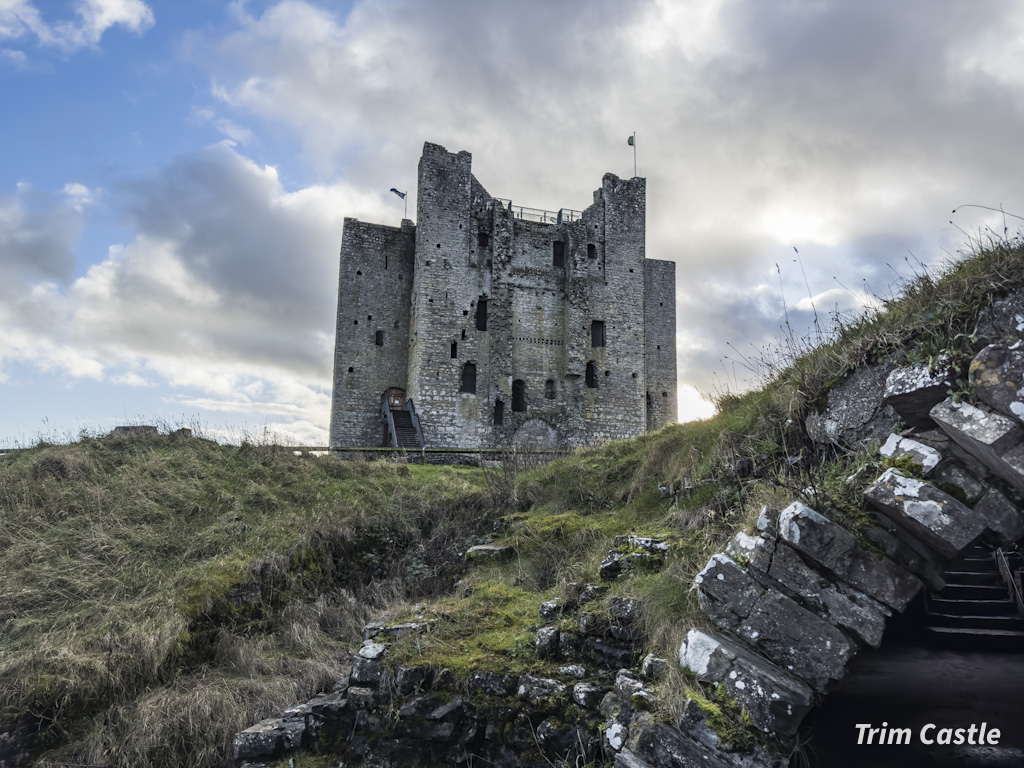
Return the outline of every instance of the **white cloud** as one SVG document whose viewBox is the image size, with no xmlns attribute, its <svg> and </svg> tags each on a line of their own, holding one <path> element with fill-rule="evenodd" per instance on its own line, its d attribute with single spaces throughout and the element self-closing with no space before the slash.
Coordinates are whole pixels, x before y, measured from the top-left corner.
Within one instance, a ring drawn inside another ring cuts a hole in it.
<svg viewBox="0 0 1024 768">
<path fill-rule="evenodd" d="M 370 195 L 343 184 L 285 190 L 274 167 L 260 166 L 223 143 L 186 156 L 151 176 L 123 183 L 113 192 L 136 232 L 127 244 L 111 246 L 106 257 L 73 280 L 73 244 L 82 214 L 79 203 L 94 194 L 82 184 L 69 182 L 56 199 L 34 194 L 27 185 L 11 198 L 0 198 L 0 247 L 15 258 L 0 259 L 2 291 L 7 289 L 11 302 L 0 311 L 5 333 L 0 343 L 0 376 L 4 361 L 18 361 L 65 377 L 104 380 L 136 388 L 161 383 L 180 393 L 175 401 L 180 406 L 229 413 L 322 425 L 316 443 L 326 440 L 337 283 L 337 257 L 343 213 L 381 221 L 391 213 L 383 194 Z"/>
<path fill-rule="evenodd" d="M 154 24 L 154 16 L 148 5 L 140 0 L 78 0 L 75 7 L 77 18 L 73 21 L 59 21 L 54 23 L 46 22 L 31 0 L 0 0 L 0 39 L 18 39 L 33 34 L 42 45 L 56 47 L 68 53 L 84 47 L 96 46 L 106 31 L 114 26 L 121 26 L 136 34 L 142 34 Z M 20 61 L 25 62 L 24 52 L 15 52 L 21 54 Z"/>
</svg>

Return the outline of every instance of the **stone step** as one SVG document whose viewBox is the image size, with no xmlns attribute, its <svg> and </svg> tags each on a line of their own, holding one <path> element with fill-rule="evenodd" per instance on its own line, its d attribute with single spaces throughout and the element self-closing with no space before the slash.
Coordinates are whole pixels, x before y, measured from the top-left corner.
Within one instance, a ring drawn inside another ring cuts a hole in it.
<svg viewBox="0 0 1024 768">
<path fill-rule="evenodd" d="M 948 600 L 931 596 L 927 602 L 928 612 L 952 615 L 1015 615 L 1017 612 L 1015 603 L 1009 599 L 999 600 Z"/>
<path fill-rule="evenodd" d="M 997 569 L 987 571 L 975 570 L 956 570 L 946 571 L 944 575 L 949 586 L 976 585 L 996 585 L 1002 582 Z"/>
<path fill-rule="evenodd" d="M 1024 631 L 1024 617 L 1007 615 L 987 616 L 978 616 L 954 614 L 930 614 L 927 618 L 928 626 L 941 627 L 965 628 Z"/>
<path fill-rule="evenodd" d="M 1006 598 L 1008 594 L 1005 584 L 982 585 L 976 584 L 960 585 L 947 582 L 947 586 L 936 595 L 943 599 L 974 600 L 994 600 Z"/>
<path fill-rule="evenodd" d="M 969 650 L 1024 650 L 1024 631 L 991 630 L 981 629 L 934 627 L 927 627 L 926 631 L 928 636 L 935 642 L 944 646 Z"/>
</svg>

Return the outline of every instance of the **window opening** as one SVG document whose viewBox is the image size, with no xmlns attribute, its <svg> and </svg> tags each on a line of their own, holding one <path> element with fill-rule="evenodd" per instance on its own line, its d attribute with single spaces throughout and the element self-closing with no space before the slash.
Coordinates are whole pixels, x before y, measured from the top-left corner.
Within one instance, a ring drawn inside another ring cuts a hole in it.
<svg viewBox="0 0 1024 768">
<path fill-rule="evenodd" d="M 466 332 L 464 328 L 461 332 L 461 339 L 464 340 L 466 339 Z"/>
<path fill-rule="evenodd" d="M 480 331 L 487 331 L 487 298 L 483 296 L 478 298 L 476 310 L 476 329 Z"/>
<path fill-rule="evenodd" d="M 513 380 L 512 391 L 512 410 L 515 412 L 522 412 L 526 411 L 526 384 L 524 380 Z"/>
<path fill-rule="evenodd" d="M 587 365 L 585 379 L 585 384 L 587 388 L 597 388 L 596 362 L 590 360 Z"/>
<path fill-rule="evenodd" d="M 384 330 L 377 330 L 375 334 L 375 346 L 383 346 L 384 342 Z"/>
<path fill-rule="evenodd" d="M 478 246 L 482 248 L 488 247 L 490 237 L 488 233 L 484 232 L 478 232 Z"/>
<path fill-rule="evenodd" d="M 502 426 L 504 418 L 504 401 L 497 399 L 494 406 L 493 423 L 494 426 Z"/>
<path fill-rule="evenodd" d="M 457 359 L 457 342 L 451 342 L 450 355 L 451 359 Z"/>
<path fill-rule="evenodd" d="M 546 399 L 555 399 L 555 385 L 554 381 L 550 379 L 545 382 L 545 386 L 544 395 Z"/>
<path fill-rule="evenodd" d="M 591 347 L 604 347 L 606 339 L 605 336 L 605 325 L 604 321 L 598 320 L 593 320 L 591 328 Z"/>
<path fill-rule="evenodd" d="M 473 363 L 466 363 L 462 370 L 460 393 L 476 394 L 476 365 Z"/>
<path fill-rule="evenodd" d="M 564 268 L 564 263 L 565 243 L 561 241 L 553 241 L 553 266 L 556 268 Z"/>
<path fill-rule="evenodd" d="M 587 255 L 589 259 L 596 259 L 597 257 L 596 250 L 596 246 L 592 243 L 587 245 Z"/>
</svg>

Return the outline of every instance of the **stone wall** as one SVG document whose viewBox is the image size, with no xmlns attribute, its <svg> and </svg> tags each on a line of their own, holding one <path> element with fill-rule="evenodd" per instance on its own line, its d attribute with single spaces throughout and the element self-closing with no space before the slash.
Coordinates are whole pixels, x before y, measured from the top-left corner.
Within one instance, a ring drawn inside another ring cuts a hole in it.
<svg viewBox="0 0 1024 768">
<path fill-rule="evenodd" d="M 330 440 L 332 446 L 375 446 L 381 444 L 382 429 L 378 416 L 383 392 L 392 387 L 405 388 L 407 379 L 408 345 L 413 278 L 414 226 L 407 220 L 398 228 L 365 223 L 346 217 L 344 224 L 339 280 L 337 324 Z"/>
<path fill-rule="evenodd" d="M 676 420 L 677 396 L 675 328 L 674 316 L 666 315 L 664 307 L 675 307 L 675 262 L 646 260 L 644 264 L 645 286 L 645 354 L 647 413 L 647 431 L 656 430 Z"/>
</svg>

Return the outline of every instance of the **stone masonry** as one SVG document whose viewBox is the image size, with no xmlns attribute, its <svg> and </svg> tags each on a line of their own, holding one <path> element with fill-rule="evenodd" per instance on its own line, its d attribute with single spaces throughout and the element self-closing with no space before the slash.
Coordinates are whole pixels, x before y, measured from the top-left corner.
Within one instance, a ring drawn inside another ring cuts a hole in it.
<svg viewBox="0 0 1024 768">
<path fill-rule="evenodd" d="M 572 447 L 637 436 L 676 421 L 675 264 L 645 258 L 645 179 L 605 175 L 587 210 L 550 213 L 520 208 L 488 194 L 471 172 L 471 155 L 426 142 L 419 166 L 416 225 L 405 219 L 398 228 L 345 219 L 341 252 L 333 401 L 330 440 L 332 448 L 381 446 L 385 433 L 379 416 L 383 392 L 403 389 L 418 413 L 426 448 Z"/>
</svg>

